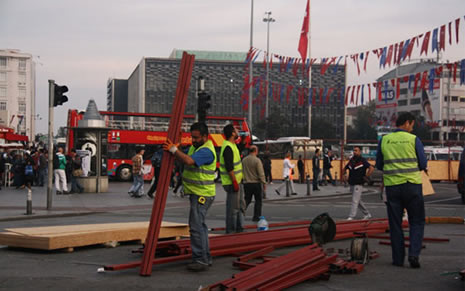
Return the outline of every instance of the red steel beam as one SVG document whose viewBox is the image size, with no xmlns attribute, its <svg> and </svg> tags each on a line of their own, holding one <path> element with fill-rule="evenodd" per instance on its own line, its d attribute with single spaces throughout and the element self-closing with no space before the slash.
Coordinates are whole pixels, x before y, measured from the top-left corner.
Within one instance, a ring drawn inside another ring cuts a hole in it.
<svg viewBox="0 0 465 291">
<path fill-rule="evenodd" d="M 275 249 L 273 246 L 269 246 L 260 250 L 244 255 L 238 258 L 237 261 L 243 262 L 247 262 L 251 260 L 262 256 L 271 252 Z"/>
<path fill-rule="evenodd" d="M 437 238 L 425 237 L 424 236 L 423 241 L 438 242 L 448 242 L 451 240 L 447 238 Z M 389 241 L 390 237 L 389 236 L 379 235 L 368 235 L 369 238 L 382 239 L 388 239 Z M 404 238 L 405 240 L 409 240 L 410 239 L 409 236 L 405 236 Z"/>
<path fill-rule="evenodd" d="M 382 245 L 391 245 L 391 242 L 389 241 L 379 241 L 379 244 Z M 404 243 L 404 247 L 409 247 L 410 245 L 410 243 Z M 424 245 L 422 245 L 422 249 L 425 248 L 427 247 Z"/>
<path fill-rule="evenodd" d="M 164 151 L 163 156 L 158 185 L 156 190 L 157 194 L 154 200 L 150 222 L 147 234 L 142 262 L 139 274 L 142 276 L 149 276 L 152 272 L 153 259 L 155 254 L 160 228 L 162 221 L 172 172 L 174 165 L 174 161 L 175 157 L 168 152 Z M 176 93 L 174 100 L 167 136 L 173 143 L 180 143 L 180 131 L 192 74 L 195 56 L 184 52 L 181 62 Z"/>
</svg>

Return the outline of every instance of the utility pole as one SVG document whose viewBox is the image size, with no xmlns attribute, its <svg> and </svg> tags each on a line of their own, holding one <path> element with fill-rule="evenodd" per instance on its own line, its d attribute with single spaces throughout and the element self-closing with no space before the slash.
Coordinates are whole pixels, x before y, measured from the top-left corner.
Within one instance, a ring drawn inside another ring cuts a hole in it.
<svg viewBox="0 0 465 291">
<path fill-rule="evenodd" d="M 270 23 L 275 22 L 275 21 L 276 20 L 271 17 L 272 12 L 270 10 L 269 12 L 265 12 L 266 17 L 263 18 L 263 22 L 267 22 L 267 47 L 266 58 L 267 62 L 266 71 L 266 84 L 265 93 L 266 91 L 265 109 L 265 116 L 266 120 L 268 119 L 269 115 L 269 86 L 270 80 L 269 76 L 270 62 L 270 52 L 269 48 L 270 32 Z"/>
<path fill-rule="evenodd" d="M 249 91 L 248 112 L 248 124 L 250 131 L 252 131 L 253 123 L 253 116 L 252 118 L 253 112 L 253 105 L 252 107 L 253 99 L 253 88 L 254 87 L 250 86 Z M 253 45 L 253 18 L 254 0 L 251 0 L 251 7 L 250 38 L 250 49 L 252 49 Z M 249 65 L 249 84 L 252 83 L 253 79 L 253 64 L 252 60 L 250 60 Z"/>
<path fill-rule="evenodd" d="M 48 80 L 49 84 L 49 110 L 48 133 L 48 172 L 47 195 L 47 210 L 52 210 L 52 194 L 53 188 L 52 183 L 53 179 L 53 158 L 54 154 L 53 141 L 53 130 L 54 116 L 54 112 L 55 86 L 55 80 Z"/>
</svg>

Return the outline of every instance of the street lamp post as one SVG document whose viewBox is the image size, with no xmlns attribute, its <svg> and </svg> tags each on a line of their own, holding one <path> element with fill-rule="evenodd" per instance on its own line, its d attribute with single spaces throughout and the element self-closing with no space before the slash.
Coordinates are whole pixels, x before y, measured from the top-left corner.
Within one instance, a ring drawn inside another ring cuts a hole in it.
<svg viewBox="0 0 465 291">
<path fill-rule="evenodd" d="M 270 60 L 271 54 L 270 56 L 269 43 L 270 27 L 270 23 L 277 21 L 271 17 L 272 12 L 270 10 L 269 12 L 265 12 L 265 16 L 262 21 L 267 23 L 267 50 L 266 54 L 267 56 L 266 77 L 266 84 L 265 88 L 266 92 L 265 109 L 265 118 L 267 119 L 269 116 L 269 76 Z"/>
<path fill-rule="evenodd" d="M 248 115 L 249 129 L 252 130 L 253 126 L 253 108 L 252 104 L 253 100 L 253 88 L 251 85 L 249 89 L 248 111 Z M 250 49 L 252 49 L 253 45 L 253 22 L 254 0 L 251 0 L 251 4 L 250 35 Z M 249 83 L 252 83 L 253 79 L 253 64 L 252 60 L 250 60 L 249 67 Z"/>
</svg>

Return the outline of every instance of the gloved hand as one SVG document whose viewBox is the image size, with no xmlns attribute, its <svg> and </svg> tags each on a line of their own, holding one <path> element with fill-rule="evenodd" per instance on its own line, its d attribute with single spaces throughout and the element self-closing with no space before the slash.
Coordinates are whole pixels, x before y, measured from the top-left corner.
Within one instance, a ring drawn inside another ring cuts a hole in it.
<svg viewBox="0 0 465 291">
<path fill-rule="evenodd" d="M 174 155 L 175 153 L 178 149 L 179 144 L 174 144 L 168 137 L 163 144 L 163 149 L 167 151 L 168 151 Z"/>
<path fill-rule="evenodd" d="M 233 180 L 233 184 L 234 192 L 239 192 L 239 186 L 236 180 Z"/>
</svg>

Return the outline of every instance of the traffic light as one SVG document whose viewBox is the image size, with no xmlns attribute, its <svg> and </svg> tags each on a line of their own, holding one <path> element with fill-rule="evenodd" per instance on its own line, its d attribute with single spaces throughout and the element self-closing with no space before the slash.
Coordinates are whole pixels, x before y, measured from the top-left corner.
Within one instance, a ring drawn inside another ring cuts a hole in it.
<svg viewBox="0 0 465 291">
<path fill-rule="evenodd" d="M 211 106 L 211 96 L 208 94 L 204 92 L 198 94 L 198 110 L 197 108 L 198 116 L 198 121 L 200 122 L 204 122 L 206 121 L 207 111 Z"/>
<path fill-rule="evenodd" d="M 62 94 L 68 92 L 68 87 L 66 86 L 62 86 L 55 84 L 54 91 L 54 95 L 53 106 L 55 107 L 64 103 L 68 101 L 68 97 Z"/>
</svg>

